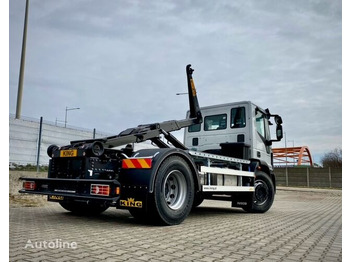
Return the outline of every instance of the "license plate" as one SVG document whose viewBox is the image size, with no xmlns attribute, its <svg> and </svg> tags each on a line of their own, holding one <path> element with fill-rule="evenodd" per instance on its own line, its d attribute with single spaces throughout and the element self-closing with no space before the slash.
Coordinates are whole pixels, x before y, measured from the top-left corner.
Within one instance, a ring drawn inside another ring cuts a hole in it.
<svg viewBox="0 0 350 262">
<path fill-rule="evenodd" d="M 64 200 L 64 196 L 53 195 L 49 195 L 48 197 L 48 201 L 52 201 L 56 202 L 59 201 L 63 201 Z"/>
<path fill-rule="evenodd" d="M 77 149 L 73 149 L 71 150 L 61 150 L 60 153 L 60 157 L 76 157 L 77 155 Z"/>
</svg>

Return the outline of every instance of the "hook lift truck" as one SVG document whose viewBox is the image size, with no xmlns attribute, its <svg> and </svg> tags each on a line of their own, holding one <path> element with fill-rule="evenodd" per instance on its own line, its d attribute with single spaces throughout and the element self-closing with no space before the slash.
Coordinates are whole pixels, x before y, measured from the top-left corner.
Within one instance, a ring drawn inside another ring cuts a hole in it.
<svg viewBox="0 0 350 262">
<path fill-rule="evenodd" d="M 188 64 L 186 68 L 190 111 L 185 119 L 168 121 L 129 128 L 114 136 L 96 139 L 73 141 L 68 145 L 59 147 L 55 145 L 48 146 L 47 152 L 50 158 L 49 165 L 48 178 L 23 178 L 23 188 L 18 192 L 25 193 L 47 195 L 49 201 L 55 201 L 68 211 L 79 214 L 92 215 L 101 213 L 111 206 L 129 210 L 133 217 L 142 221 L 150 221 L 157 224 L 172 225 L 180 224 L 188 215 L 193 207 L 199 206 L 204 199 L 231 201 L 233 207 L 240 207 L 249 212 L 266 212 L 272 206 L 276 189 L 276 182 L 273 170 L 271 144 L 275 141 L 279 141 L 283 138 L 282 119 L 279 115 L 271 115 L 268 109 L 264 110 L 250 102 L 233 103 L 200 108 L 192 75 L 194 70 Z M 132 144 L 149 140 L 158 147 L 134 151 Z M 276 124 L 276 140 L 271 140 L 269 127 L 273 116 Z M 171 132 L 185 128 L 183 144 Z"/>
</svg>

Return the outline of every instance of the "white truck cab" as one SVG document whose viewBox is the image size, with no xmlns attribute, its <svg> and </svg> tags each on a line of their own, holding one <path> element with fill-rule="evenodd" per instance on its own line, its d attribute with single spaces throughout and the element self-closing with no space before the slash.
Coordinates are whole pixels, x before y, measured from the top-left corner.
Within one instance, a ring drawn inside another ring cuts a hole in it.
<svg viewBox="0 0 350 262">
<path fill-rule="evenodd" d="M 271 122 L 269 120 L 271 116 L 274 116 L 277 127 L 276 131 L 277 139 L 281 139 L 283 134 L 281 126 L 282 122 L 281 118 L 277 115 L 271 115 L 268 109 L 263 109 L 249 101 L 244 101 L 210 106 L 201 108 L 203 118 L 203 122 L 200 124 L 193 125 L 185 129 L 184 136 L 184 145 L 191 150 L 217 154 L 249 160 L 254 160 L 260 163 L 261 166 L 265 167 L 265 172 L 270 173 L 273 169 L 271 143 L 278 140 L 271 140 L 270 129 Z"/>
</svg>

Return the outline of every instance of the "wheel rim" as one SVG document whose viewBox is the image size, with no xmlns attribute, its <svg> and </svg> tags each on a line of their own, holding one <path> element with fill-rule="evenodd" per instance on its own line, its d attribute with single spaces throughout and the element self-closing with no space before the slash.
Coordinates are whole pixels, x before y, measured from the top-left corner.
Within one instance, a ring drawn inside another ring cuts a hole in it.
<svg viewBox="0 0 350 262">
<path fill-rule="evenodd" d="M 186 180 L 184 176 L 181 172 L 177 170 L 172 170 L 166 177 L 164 181 L 163 188 L 165 202 L 170 209 L 176 210 L 182 207 L 185 201 L 187 193 L 187 184 Z"/>
<path fill-rule="evenodd" d="M 260 180 L 256 180 L 255 185 L 255 197 L 254 201 L 256 205 L 263 205 L 268 201 L 269 197 L 269 190 L 268 186 L 264 181 Z"/>
</svg>

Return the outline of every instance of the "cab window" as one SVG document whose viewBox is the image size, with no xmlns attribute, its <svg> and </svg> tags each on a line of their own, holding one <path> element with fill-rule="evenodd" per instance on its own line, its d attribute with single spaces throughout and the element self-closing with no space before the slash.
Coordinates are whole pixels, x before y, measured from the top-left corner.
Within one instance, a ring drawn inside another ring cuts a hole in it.
<svg viewBox="0 0 350 262">
<path fill-rule="evenodd" d="M 256 113 L 256 128 L 258 133 L 264 138 L 266 137 L 265 126 L 265 118 L 263 113 L 257 110 Z"/>
<path fill-rule="evenodd" d="M 206 131 L 219 130 L 226 129 L 227 125 L 227 115 L 225 114 L 222 114 L 218 115 L 206 116 L 204 119 L 204 130 Z"/>
<path fill-rule="evenodd" d="M 245 107 L 238 107 L 236 108 L 232 108 L 231 111 L 231 128 L 242 128 L 246 126 L 246 120 L 245 111 Z"/>
</svg>

